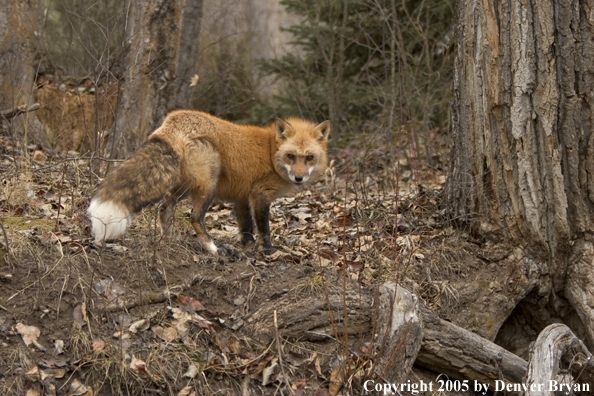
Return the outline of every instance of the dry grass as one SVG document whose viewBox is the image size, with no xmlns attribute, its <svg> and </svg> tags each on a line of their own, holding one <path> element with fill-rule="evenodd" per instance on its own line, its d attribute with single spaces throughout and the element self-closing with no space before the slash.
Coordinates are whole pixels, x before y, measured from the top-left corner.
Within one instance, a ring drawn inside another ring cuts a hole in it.
<svg viewBox="0 0 594 396">
<path fill-rule="evenodd" d="M 22 207 L 25 208 L 29 208 L 33 198 L 32 189 L 33 180 L 31 172 L 25 171 L 14 175 L 12 175 L 2 181 L 4 185 L 0 192 L 0 199 L 6 206 L 14 208 Z"/>
</svg>

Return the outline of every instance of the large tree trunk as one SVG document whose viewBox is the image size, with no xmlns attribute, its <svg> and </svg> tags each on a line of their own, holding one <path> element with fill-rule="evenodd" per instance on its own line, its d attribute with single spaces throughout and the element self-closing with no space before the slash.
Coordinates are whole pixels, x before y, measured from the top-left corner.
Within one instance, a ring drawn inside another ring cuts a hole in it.
<svg viewBox="0 0 594 396">
<path fill-rule="evenodd" d="M 531 325 L 536 335 L 551 322 L 563 320 L 578 334 L 585 335 L 590 349 L 594 344 L 594 245 L 592 241 L 594 200 L 594 125 L 593 121 L 594 91 L 594 0 L 574 2 L 568 0 L 500 1 L 459 0 L 457 4 L 457 22 L 455 35 L 457 42 L 452 110 L 454 144 L 451 169 L 444 193 L 444 202 L 451 218 L 465 226 L 476 236 L 492 242 L 509 241 L 516 247 L 516 254 L 526 259 L 506 262 L 524 281 L 516 287 L 511 298 L 516 304 L 522 301 L 523 323 Z M 507 314 L 494 319 L 496 328 L 501 327 L 514 308 L 512 304 Z M 498 337 L 498 341 L 505 345 L 507 337 Z"/>
<path fill-rule="evenodd" d="M 124 80 L 116 122 L 116 135 L 111 146 L 113 156 L 125 156 L 136 149 L 145 139 L 148 133 L 157 127 L 169 111 L 182 108 L 187 108 L 191 105 L 192 91 L 190 86 L 191 78 L 196 72 L 198 53 L 198 36 L 202 14 L 202 0 L 146 0 L 131 2 L 130 20 L 126 35 L 129 37 Z"/>
</svg>

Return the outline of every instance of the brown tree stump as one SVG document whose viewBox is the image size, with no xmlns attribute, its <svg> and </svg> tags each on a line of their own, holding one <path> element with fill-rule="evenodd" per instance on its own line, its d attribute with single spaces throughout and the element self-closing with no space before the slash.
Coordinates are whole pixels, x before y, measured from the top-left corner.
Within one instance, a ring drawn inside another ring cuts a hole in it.
<svg viewBox="0 0 594 396">
<path fill-rule="evenodd" d="M 390 383 L 400 383 L 406 378 L 414 363 L 420 350 L 423 333 L 423 325 L 418 297 L 411 293 L 406 289 L 391 282 L 387 282 L 380 287 L 379 310 L 378 322 L 379 326 L 378 339 L 382 341 L 379 357 L 380 376 Z"/>
</svg>

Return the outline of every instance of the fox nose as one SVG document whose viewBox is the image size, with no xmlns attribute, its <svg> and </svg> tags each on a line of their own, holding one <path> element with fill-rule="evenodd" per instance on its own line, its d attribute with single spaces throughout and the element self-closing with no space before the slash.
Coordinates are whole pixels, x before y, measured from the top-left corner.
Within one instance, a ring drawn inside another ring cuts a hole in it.
<svg viewBox="0 0 594 396">
<path fill-rule="evenodd" d="M 295 177 L 295 181 L 298 183 L 302 182 L 303 180 L 303 176 L 300 176 L 296 175 Z"/>
</svg>

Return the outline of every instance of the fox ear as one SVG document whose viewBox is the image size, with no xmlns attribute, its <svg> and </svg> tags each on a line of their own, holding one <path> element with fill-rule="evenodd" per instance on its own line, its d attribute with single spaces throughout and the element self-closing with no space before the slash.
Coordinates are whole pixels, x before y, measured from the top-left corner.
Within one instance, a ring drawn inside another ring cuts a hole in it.
<svg viewBox="0 0 594 396">
<path fill-rule="evenodd" d="M 281 119 L 276 119 L 275 124 L 275 128 L 277 136 L 277 138 L 284 140 L 286 139 L 285 132 L 290 128 L 290 124 L 289 124 L 285 121 Z"/>
<path fill-rule="evenodd" d="M 314 128 L 314 133 L 320 141 L 327 141 L 329 136 L 330 130 L 330 121 L 328 120 L 321 123 Z"/>
</svg>

